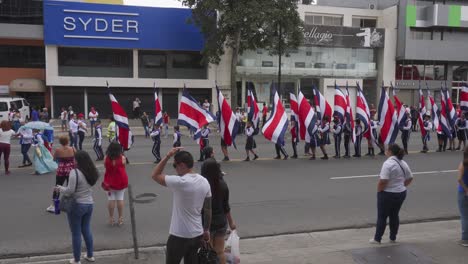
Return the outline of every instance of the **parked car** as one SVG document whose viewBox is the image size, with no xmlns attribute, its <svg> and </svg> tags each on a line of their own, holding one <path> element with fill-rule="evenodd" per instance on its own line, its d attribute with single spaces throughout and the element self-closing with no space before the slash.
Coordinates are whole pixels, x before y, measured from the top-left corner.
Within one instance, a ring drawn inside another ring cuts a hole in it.
<svg viewBox="0 0 468 264">
<path fill-rule="evenodd" d="M 11 108 L 16 109 L 20 111 L 21 115 L 25 120 L 29 120 L 30 116 L 30 109 L 29 104 L 26 100 L 26 99 L 18 97 L 0 97 L 0 121 L 7 120 L 8 120 L 9 109 Z"/>
</svg>

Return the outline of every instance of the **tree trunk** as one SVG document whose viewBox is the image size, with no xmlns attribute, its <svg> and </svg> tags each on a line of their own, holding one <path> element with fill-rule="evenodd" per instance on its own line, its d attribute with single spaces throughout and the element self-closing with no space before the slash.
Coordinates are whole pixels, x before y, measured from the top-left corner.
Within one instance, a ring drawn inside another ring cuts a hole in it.
<svg viewBox="0 0 468 264">
<path fill-rule="evenodd" d="M 239 53 L 240 37 L 241 33 L 240 30 L 236 32 L 234 36 L 235 40 L 235 44 L 232 48 L 231 67 L 231 74 L 230 72 L 231 78 L 231 106 L 235 112 L 234 108 L 238 106 L 238 100 L 237 96 L 238 92 L 237 90 L 236 73 L 237 73 L 236 68 L 238 60 Z"/>
</svg>

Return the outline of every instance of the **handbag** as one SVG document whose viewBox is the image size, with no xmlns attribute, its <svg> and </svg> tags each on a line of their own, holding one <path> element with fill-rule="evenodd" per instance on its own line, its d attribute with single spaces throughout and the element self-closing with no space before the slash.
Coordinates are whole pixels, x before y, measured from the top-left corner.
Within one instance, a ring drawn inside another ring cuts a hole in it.
<svg viewBox="0 0 468 264">
<path fill-rule="evenodd" d="M 220 262 L 217 254 L 208 242 L 203 241 L 201 247 L 199 248 L 197 253 L 198 257 L 198 263 L 201 264 L 219 264 Z"/>
<path fill-rule="evenodd" d="M 61 196 L 59 206 L 60 210 L 66 212 L 71 212 L 73 206 L 75 202 L 74 194 L 72 194 L 68 196 L 64 195 Z M 74 169 L 76 174 L 76 180 L 75 189 L 74 193 L 76 193 L 78 184 L 78 174 L 77 169 Z"/>
</svg>

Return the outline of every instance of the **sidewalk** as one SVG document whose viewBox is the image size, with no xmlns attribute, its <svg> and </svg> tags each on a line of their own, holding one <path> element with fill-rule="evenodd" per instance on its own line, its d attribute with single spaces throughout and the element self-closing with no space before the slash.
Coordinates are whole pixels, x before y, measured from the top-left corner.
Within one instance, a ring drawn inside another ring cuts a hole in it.
<svg viewBox="0 0 468 264">
<path fill-rule="evenodd" d="M 241 263 L 272 264 L 292 264 L 313 263 L 328 264 L 335 263 L 339 264 L 354 263 L 381 263 L 410 264 L 419 263 L 430 264 L 434 263 L 453 264 L 468 263 L 468 249 L 457 244 L 460 234 L 460 224 L 459 220 L 409 224 L 400 226 L 400 233 L 397 244 L 390 244 L 385 237 L 381 245 L 372 245 L 367 242 L 373 236 L 374 228 L 353 229 L 317 232 L 266 237 L 261 238 L 241 239 Z M 142 249 L 139 260 L 133 260 L 133 251 L 130 249 L 110 251 L 96 252 L 96 263 L 102 264 L 121 263 L 164 263 L 164 247 L 152 247 Z M 45 264 L 66 263 L 67 259 L 71 258 L 71 254 L 5 260 L 0 260 L 0 264 L 11 264 L 24 263 Z M 243 231 L 239 230 L 241 236 Z"/>
</svg>

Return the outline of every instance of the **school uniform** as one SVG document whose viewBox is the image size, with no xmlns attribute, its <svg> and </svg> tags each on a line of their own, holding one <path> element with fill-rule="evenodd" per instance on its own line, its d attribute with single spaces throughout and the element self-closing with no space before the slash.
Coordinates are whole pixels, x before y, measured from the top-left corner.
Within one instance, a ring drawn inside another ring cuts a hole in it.
<svg viewBox="0 0 468 264">
<path fill-rule="evenodd" d="M 423 128 L 426 132 L 426 135 L 422 137 L 423 143 L 423 150 L 420 152 L 426 153 L 428 151 L 427 142 L 428 141 L 430 140 L 430 133 L 432 129 L 433 125 L 432 125 L 431 121 L 424 121 L 423 124 Z"/>
<path fill-rule="evenodd" d="M 460 118 L 458 118 L 455 124 L 455 125 L 457 129 L 457 137 L 459 141 L 465 141 L 467 138 L 466 134 L 467 124 L 466 119 L 464 120 Z"/>
<path fill-rule="evenodd" d="M 203 151 L 208 145 L 209 147 L 209 140 L 208 138 L 211 131 L 209 128 L 203 128 L 200 132 L 201 136 L 200 141 L 200 157 L 199 161 L 204 161 L 205 157 L 204 156 L 204 151 Z"/>
<path fill-rule="evenodd" d="M 254 128 L 252 127 L 246 127 L 245 129 L 245 133 L 247 137 L 246 141 L 245 150 L 250 151 L 248 150 L 253 150 L 256 146 L 254 138 Z"/>
<path fill-rule="evenodd" d="M 330 140 L 329 135 L 330 126 L 329 123 L 324 123 L 326 124 L 322 124 L 322 126 L 318 129 L 320 133 L 321 137 L 321 141 L 320 144 L 321 146 L 331 144 Z"/>
<path fill-rule="evenodd" d="M 442 129 L 441 125 L 439 123 L 439 127 L 437 129 L 437 136 L 439 143 L 438 141 L 439 147 L 437 151 L 436 149 L 436 152 L 440 152 L 444 151 L 444 152 L 446 151 L 447 141 L 447 136 Z"/>
<path fill-rule="evenodd" d="M 159 128 L 156 128 L 155 130 L 154 128 L 150 134 L 150 136 L 153 141 L 152 153 L 156 160 L 155 162 L 157 163 L 161 161 L 160 149 L 161 143 L 160 132 L 161 132 Z"/>
<path fill-rule="evenodd" d="M 350 157 L 349 142 L 350 144 L 351 134 L 352 132 L 351 127 L 349 122 L 345 122 L 345 123 L 342 128 L 343 128 L 343 135 L 345 151 L 345 155 L 344 156 L 345 158 L 349 158 Z"/>
<path fill-rule="evenodd" d="M 402 136 L 401 136 L 403 147 L 404 149 L 406 154 L 408 154 L 408 143 L 410 136 L 412 126 L 412 122 L 410 118 L 407 118 L 407 119 L 404 126 L 402 128 L 401 126 Z"/>
<path fill-rule="evenodd" d="M 311 135 L 310 143 L 310 147 L 319 147 L 321 142 L 321 140 L 319 134 L 318 135 L 319 128 L 318 124 L 315 124 Z"/>
<path fill-rule="evenodd" d="M 94 143 L 93 150 L 95 151 L 97 158 L 97 160 L 103 160 L 104 158 L 104 154 L 102 148 L 102 127 L 99 123 L 99 125 L 95 126 L 94 133 Z"/>
<path fill-rule="evenodd" d="M 180 147 L 181 145 L 181 135 L 180 131 L 176 131 L 173 136 L 173 147 Z"/>
<path fill-rule="evenodd" d="M 355 124 L 355 133 L 356 137 L 355 146 L 355 155 L 352 156 L 354 157 L 361 157 L 361 147 L 362 139 L 363 129 L 361 124 Z"/>
<path fill-rule="evenodd" d="M 341 157 L 340 148 L 343 130 L 342 126 L 339 121 L 333 124 L 333 133 L 335 149 L 335 158 L 339 158 Z"/>
<path fill-rule="evenodd" d="M 294 154 L 293 154 L 292 158 L 297 158 L 297 153 L 298 135 L 298 130 L 297 126 L 293 126 L 295 127 L 291 127 L 290 131 L 291 135 L 291 140 L 293 151 Z"/>
</svg>

